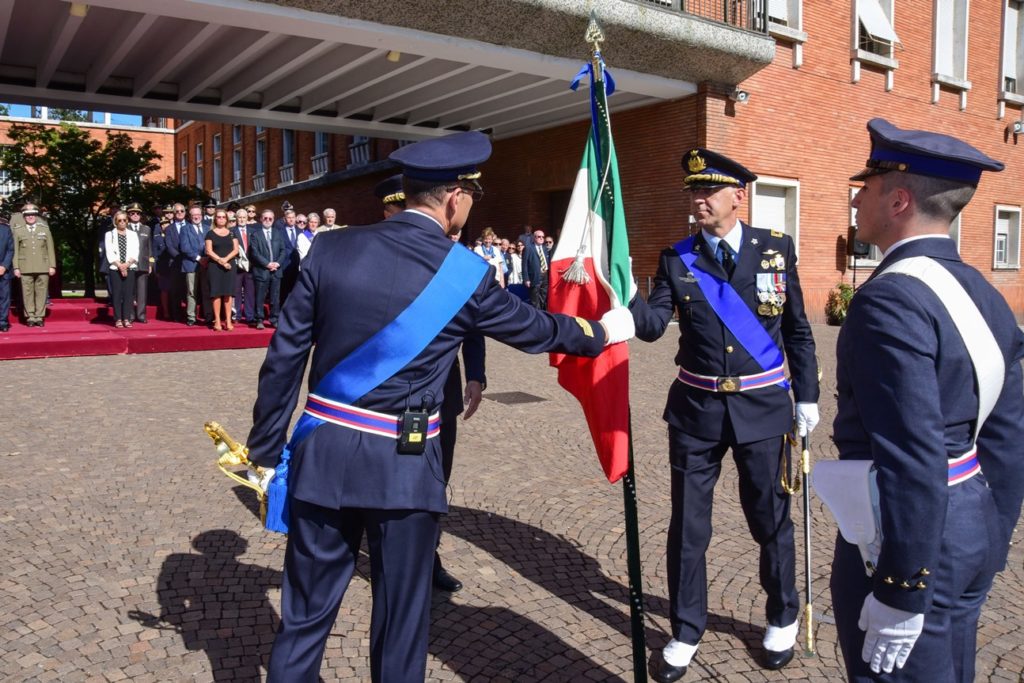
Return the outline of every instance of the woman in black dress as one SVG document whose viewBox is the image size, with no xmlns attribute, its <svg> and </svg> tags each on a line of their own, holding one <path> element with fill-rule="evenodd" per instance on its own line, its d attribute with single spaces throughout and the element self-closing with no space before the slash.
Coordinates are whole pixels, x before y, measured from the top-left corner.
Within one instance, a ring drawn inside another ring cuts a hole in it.
<svg viewBox="0 0 1024 683">
<path fill-rule="evenodd" d="M 214 215 L 211 230 L 205 235 L 205 252 L 210 261 L 210 266 L 206 269 L 214 319 L 213 330 L 218 331 L 222 330 L 221 316 L 222 310 L 226 329 L 231 331 L 234 327 L 231 321 L 232 300 L 236 281 L 235 259 L 239 252 L 238 241 L 228 227 L 227 211 L 219 208 Z"/>
</svg>

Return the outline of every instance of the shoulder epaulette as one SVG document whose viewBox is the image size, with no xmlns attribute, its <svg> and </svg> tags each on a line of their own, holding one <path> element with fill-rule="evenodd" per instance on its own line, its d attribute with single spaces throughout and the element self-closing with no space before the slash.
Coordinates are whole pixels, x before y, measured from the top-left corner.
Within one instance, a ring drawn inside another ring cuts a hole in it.
<svg viewBox="0 0 1024 683">
<path fill-rule="evenodd" d="M 785 234 L 783 231 L 777 230 L 772 229 L 770 232 L 772 237 L 779 238 L 783 237 Z"/>
</svg>

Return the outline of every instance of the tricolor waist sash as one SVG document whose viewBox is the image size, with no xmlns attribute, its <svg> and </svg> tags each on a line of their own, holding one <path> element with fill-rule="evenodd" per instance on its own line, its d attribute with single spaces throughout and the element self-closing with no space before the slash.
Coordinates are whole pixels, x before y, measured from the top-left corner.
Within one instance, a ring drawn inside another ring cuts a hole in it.
<svg viewBox="0 0 1024 683">
<path fill-rule="evenodd" d="M 954 459 L 949 460 L 948 465 L 948 486 L 952 486 L 967 481 L 981 472 L 981 468 L 977 456 L 977 448 L 975 447 L 965 454 Z"/>
<path fill-rule="evenodd" d="M 693 275 L 698 286 L 716 315 L 735 337 L 737 341 L 765 371 L 769 372 L 783 365 L 784 357 L 779 347 L 747 304 L 727 281 L 703 270 L 697 264 L 698 255 L 693 252 L 694 237 L 690 236 L 672 246 L 684 264 Z M 784 377 L 777 383 L 788 390 L 789 382 Z"/>
<path fill-rule="evenodd" d="M 326 422 L 394 438 L 398 434 L 397 417 L 357 408 L 351 405 L 399 372 L 420 355 L 463 307 L 484 278 L 489 265 L 475 254 L 459 245 L 453 245 L 438 270 L 424 288 L 401 313 L 343 359 L 319 380 L 302 415 L 296 423 L 268 489 L 267 529 L 288 533 L 287 478 L 291 454 L 318 427 Z M 432 416 L 429 431 L 440 428 Z"/>
<path fill-rule="evenodd" d="M 743 392 L 784 383 L 786 379 L 784 367 L 781 365 L 765 372 L 750 375 L 730 376 L 713 376 L 693 373 L 680 366 L 677 379 L 686 385 L 712 392 L 729 393 Z"/>
<path fill-rule="evenodd" d="M 374 411 L 334 401 L 314 394 L 309 394 L 303 413 L 316 419 L 343 427 L 371 434 L 397 439 L 401 429 L 401 421 L 400 417 Z M 426 438 L 436 437 L 440 432 L 440 412 L 436 412 L 428 418 Z"/>
</svg>

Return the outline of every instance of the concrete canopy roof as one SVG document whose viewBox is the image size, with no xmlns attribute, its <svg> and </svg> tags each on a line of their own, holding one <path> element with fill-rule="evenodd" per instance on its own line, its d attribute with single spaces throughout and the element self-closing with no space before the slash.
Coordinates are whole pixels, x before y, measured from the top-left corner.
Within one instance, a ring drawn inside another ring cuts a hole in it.
<svg viewBox="0 0 1024 683">
<path fill-rule="evenodd" d="M 566 85 L 589 54 L 582 38 L 592 6 L 601 16 L 608 39 L 604 51 L 619 87 L 611 106 L 622 110 L 686 96 L 704 79 L 735 84 L 772 60 L 774 42 L 765 36 L 623 0 L 398 0 L 384 4 L 359 0 L 94 0 L 86 4 L 51 0 L 0 0 L 0 101 L 220 121 L 414 140 L 460 129 L 489 130 L 495 138 L 508 137 L 588 117 L 586 87 L 574 93 Z"/>
</svg>

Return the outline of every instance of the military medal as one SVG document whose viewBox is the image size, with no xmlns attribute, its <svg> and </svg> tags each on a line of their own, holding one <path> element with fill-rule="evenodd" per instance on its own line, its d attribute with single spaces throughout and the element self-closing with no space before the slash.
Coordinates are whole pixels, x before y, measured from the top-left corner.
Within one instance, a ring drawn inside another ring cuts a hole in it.
<svg viewBox="0 0 1024 683">
<path fill-rule="evenodd" d="M 760 264 L 762 269 L 767 269 L 770 265 L 768 261 L 766 260 L 762 260 Z"/>
</svg>

